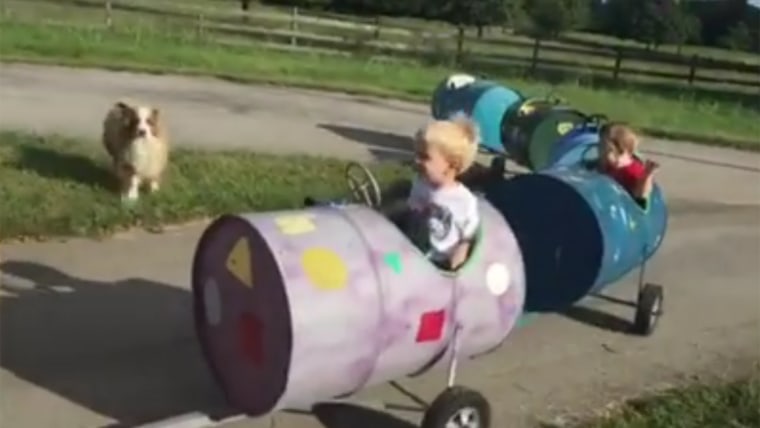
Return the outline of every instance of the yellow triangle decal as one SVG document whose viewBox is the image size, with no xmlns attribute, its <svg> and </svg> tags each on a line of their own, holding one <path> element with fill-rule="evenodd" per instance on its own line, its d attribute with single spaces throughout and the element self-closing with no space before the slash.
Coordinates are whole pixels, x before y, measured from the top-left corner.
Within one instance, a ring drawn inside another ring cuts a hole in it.
<svg viewBox="0 0 760 428">
<path fill-rule="evenodd" d="M 250 258 L 250 248 L 247 239 L 243 237 L 238 240 L 228 255 L 226 262 L 226 268 L 231 273 L 246 286 L 251 288 L 253 284 L 252 273 Z"/>
</svg>

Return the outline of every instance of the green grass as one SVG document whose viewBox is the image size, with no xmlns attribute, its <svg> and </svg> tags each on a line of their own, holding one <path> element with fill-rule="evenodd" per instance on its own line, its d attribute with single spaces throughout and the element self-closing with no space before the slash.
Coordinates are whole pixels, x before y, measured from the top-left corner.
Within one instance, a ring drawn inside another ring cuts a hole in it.
<svg viewBox="0 0 760 428">
<path fill-rule="evenodd" d="M 0 59 L 19 60 L 80 66 L 92 66 L 153 72 L 203 74 L 243 81 L 290 85 L 401 98 L 427 102 L 435 85 L 453 70 L 449 68 L 306 53 L 292 53 L 268 49 L 252 44 L 227 45 L 199 40 L 191 33 L 175 33 L 157 32 L 147 28 L 123 28 L 110 31 L 56 26 L 45 26 L 5 21 L 2 26 L 0 41 Z M 760 115 L 755 109 L 731 102 L 703 99 L 688 93 L 659 95 L 648 94 L 631 89 L 596 89 L 576 84 L 551 84 L 505 76 L 495 78 L 527 95 L 536 96 L 555 93 L 586 113 L 603 112 L 612 118 L 628 121 L 657 135 L 692 139 L 710 144 L 730 145 L 751 150 L 759 150 Z"/>
<path fill-rule="evenodd" d="M 208 152 L 174 149 L 163 188 L 156 194 L 145 194 L 139 202 L 131 207 L 121 203 L 104 149 L 96 142 L 86 142 L 60 137 L 44 137 L 0 130 L 0 240 L 57 236 L 86 236 L 103 235 L 116 230 L 136 226 L 152 229 L 163 225 L 229 213 L 295 208 L 301 206 L 304 196 L 330 197 L 345 196 L 347 192 L 343 176 L 346 162 L 317 157 L 264 155 L 247 152 Z M 385 183 L 408 174 L 408 169 L 397 163 L 384 163 L 371 167 L 380 182 Z"/>
<path fill-rule="evenodd" d="M 681 389 L 677 389 L 654 396 L 628 402 L 622 408 L 608 416 L 591 422 L 580 424 L 577 428 L 753 428 L 760 427 L 760 378 L 752 377 L 739 381 L 715 385 L 696 385 Z"/>
</svg>

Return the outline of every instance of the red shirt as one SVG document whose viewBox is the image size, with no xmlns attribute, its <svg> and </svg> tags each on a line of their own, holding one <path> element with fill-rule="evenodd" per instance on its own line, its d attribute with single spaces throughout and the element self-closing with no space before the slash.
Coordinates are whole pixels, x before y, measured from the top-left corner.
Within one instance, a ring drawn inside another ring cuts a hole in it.
<svg viewBox="0 0 760 428">
<path fill-rule="evenodd" d="M 606 173 L 609 175 L 630 193 L 632 193 L 646 176 L 646 170 L 643 162 L 634 158 L 630 164 L 622 167 L 610 167 L 606 168 Z"/>
</svg>

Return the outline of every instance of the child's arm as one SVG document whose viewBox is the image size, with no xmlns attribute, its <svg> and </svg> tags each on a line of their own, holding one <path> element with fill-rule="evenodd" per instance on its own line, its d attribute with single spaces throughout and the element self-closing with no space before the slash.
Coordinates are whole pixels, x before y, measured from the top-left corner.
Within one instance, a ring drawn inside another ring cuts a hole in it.
<svg viewBox="0 0 760 428">
<path fill-rule="evenodd" d="M 454 249 L 450 258 L 450 263 L 451 269 L 456 269 L 467 260 L 471 247 L 472 241 L 477 233 L 480 221 L 477 199 L 471 194 L 466 217 L 462 223 L 457 225 L 460 237 L 460 241 Z"/>
<path fill-rule="evenodd" d="M 659 166 L 659 164 L 651 160 L 647 160 L 644 165 L 644 169 L 643 176 L 638 179 L 636 187 L 633 191 L 633 196 L 647 201 L 652 191 L 655 171 Z"/>
<path fill-rule="evenodd" d="M 455 248 L 450 258 L 450 267 L 453 271 L 458 268 L 466 261 L 471 245 L 470 241 L 461 241 Z"/>
</svg>

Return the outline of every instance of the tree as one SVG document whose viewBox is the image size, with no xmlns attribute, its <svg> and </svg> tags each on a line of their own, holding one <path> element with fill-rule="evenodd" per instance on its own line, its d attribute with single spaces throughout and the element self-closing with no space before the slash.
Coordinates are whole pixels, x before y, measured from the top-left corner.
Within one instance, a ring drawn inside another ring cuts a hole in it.
<svg viewBox="0 0 760 428">
<path fill-rule="evenodd" d="M 676 44 L 679 55 L 684 44 L 689 43 L 699 44 L 701 41 L 701 23 L 697 16 L 691 13 L 685 8 L 679 7 L 679 11 L 675 15 L 674 19 L 671 24 L 671 28 L 667 42 Z"/>
<path fill-rule="evenodd" d="M 752 46 L 752 35 L 747 25 L 743 21 L 729 30 L 728 33 L 719 40 L 719 45 L 725 48 L 733 50 L 744 50 L 749 51 Z"/>
<path fill-rule="evenodd" d="M 534 38 L 534 44 L 531 63 L 531 71 L 535 73 L 538 62 L 541 40 L 558 37 L 563 33 L 584 24 L 590 13 L 590 3 L 586 0 L 532 0 L 526 3 L 525 11 L 529 21 L 526 32 Z"/>
<path fill-rule="evenodd" d="M 440 9 L 440 18 L 456 26 L 461 29 L 471 26 L 478 28 L 478 37 L 482 36 L 484 26 L 502 24 L 506 18 L 506 10 L 504 6 L 504 0 L 429 0 L 436 4 Z"/>
<path fill-rule="evenodd" d="M 610 0 L 608 6 L 606 17 L 607 21 L 605 26 L 609 33 L 623 39 L 633 39 L 646 45 L 648 49 L 652 47 L 656 48 L 665 43 L 683 44 L 696 36 L 697 23 L 690 14 L 674 0 Z"/>
<path fill-rule="evenodd" d="M 556 38 L 562 33 L 574 28 L 577 28 L 585 24 L 590 12 L 590 3 L 586 0 L 532 0 L 525 6 L 525 11 L 530 21 L 528 31 L 536 39 Z"/>
<path fill-rule="evenodd" d="M 463 47 L 465 31 L 466 27 L 475 26 L 478 30 L 478 35 L 482 37 L 482 31 L 484 26 L 502 24 L 506 18 L 506 10 L 504 6 L 504 0 L 433 0 L 439 7 L 440 12 L 437 17 L 446 21 L 456 26 L 458 30 L 457 51 L 457 59 L 460 60 L 463 52 Z"/>
</svg>

